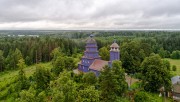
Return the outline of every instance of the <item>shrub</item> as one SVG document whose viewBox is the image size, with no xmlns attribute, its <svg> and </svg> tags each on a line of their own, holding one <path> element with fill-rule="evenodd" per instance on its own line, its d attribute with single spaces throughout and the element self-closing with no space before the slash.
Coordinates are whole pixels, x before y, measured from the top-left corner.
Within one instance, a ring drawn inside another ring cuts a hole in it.
<svg viewBox="0 0 180 102">
<path fill-rule="evenodd" d="M 148 94 L 145 92 L 141 92 L 141 91 L 137 93 L 136 92 L 134 99 L 135 102 L 148 102 L 149 100 Z"/>
<path fill-rule="evenodd" d="M 174 64 L 172 67 L 173 72 L 174 70 L 175 72 L 177 68 Z"/>
</svg>

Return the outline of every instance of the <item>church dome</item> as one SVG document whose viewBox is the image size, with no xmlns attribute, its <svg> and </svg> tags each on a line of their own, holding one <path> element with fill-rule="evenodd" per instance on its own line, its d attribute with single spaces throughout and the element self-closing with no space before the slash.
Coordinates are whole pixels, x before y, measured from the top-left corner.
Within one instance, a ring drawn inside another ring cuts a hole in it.
<svg viewBox="0 0 180 102">
<path fill-rule="evenodd" d="M 96 43 L 95 39 L 91 38 L 88 38 L 86 42 L 87 43 Z"/>
<path fill-rule="evenodd" d="M 93 39 L 93 35 L 90 35 L 90 38 L 87 39 L 86 43 L 96 43 L 95 39 Z"/>
<path fill-rule="evenodd" d="M 119 48 L 119 45 L 115 42 L 109 47 L 113 48 L 111 47 L 115 48 Z"/>
</svg>

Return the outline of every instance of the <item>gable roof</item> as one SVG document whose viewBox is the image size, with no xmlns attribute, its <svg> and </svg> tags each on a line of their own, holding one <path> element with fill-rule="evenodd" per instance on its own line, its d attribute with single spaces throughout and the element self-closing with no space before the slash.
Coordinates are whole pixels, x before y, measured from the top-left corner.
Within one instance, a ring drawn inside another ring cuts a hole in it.
<svg viewBox="0 0 180 102">
<path fill-rule="evenodd" d="M 108 65 L 108 61 L 101 60 L 99 59 L 95 59 L 93 63 L 90 65 L 89 69 L 97 70 L 98 71 L 102 70 L 105 65 Z"/>
</svg>

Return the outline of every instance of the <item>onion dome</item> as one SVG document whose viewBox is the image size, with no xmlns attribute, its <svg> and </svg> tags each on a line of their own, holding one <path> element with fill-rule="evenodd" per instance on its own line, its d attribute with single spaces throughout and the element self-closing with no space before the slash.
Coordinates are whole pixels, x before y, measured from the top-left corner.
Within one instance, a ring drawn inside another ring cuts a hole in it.
<svg viewBox="0 0 180 102">
<path fill-rule="evenodd" d="M 90 38 L 87 39 L 86 43 L 96 43 L 95 39 L 93 39 L 93 35 L 91 33 Z"/>
</svg>

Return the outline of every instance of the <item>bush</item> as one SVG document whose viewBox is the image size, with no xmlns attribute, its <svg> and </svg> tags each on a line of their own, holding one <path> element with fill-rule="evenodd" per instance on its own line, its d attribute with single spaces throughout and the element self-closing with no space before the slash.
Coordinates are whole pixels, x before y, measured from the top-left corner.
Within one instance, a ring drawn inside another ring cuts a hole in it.
<svg viewBox="0 0 180 102">
<path fill-rule="evenodd" d="M 177 68 L 174 64 L 172 67 L 173 72 L 174 71 L 178 70 L 177 69 Z"/>
<path fill-rule="evenodd" d="M 136 92 L 134 99 L 135 102 L 149 102 L 149 98 L 147 93 L 145 92 L 141 92 L 141 91 L 137 93 Z"/>
<path fill-rule="evenodd" d="M 180 59 L 180 51 L 176 50 L 177 51 L 173 51 L 171 55 L 171 58 L 174 59 Z"/>
</svg>

